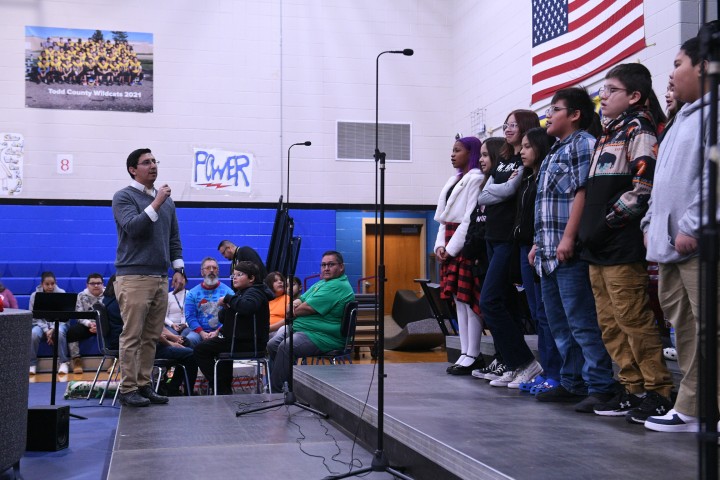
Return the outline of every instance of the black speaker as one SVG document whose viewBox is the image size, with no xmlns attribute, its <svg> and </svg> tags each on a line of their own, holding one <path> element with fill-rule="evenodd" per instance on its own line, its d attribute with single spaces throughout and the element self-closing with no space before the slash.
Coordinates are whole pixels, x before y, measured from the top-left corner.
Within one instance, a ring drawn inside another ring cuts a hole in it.
<svg viewBox="0 0 720 480">
<path fill-rule="evenodd" d="M 57 451 L 67 448 L 69 444 L 69 417 L 70 411 L 68 405 L 58 406 L 45 405 L 47 406 L 33 406 L 28 408 L 27 437 L 26 451 Z"/>
</svg>

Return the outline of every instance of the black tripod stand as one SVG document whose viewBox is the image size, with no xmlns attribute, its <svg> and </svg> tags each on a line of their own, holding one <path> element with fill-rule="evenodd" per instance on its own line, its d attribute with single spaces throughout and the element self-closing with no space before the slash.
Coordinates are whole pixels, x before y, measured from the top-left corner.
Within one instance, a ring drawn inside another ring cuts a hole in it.
<svg viewBox="0 0 720 480">
<path fill-rule="evenodd" d="M 329 416 L 325 413 L 314 409 L 304 404 L 298 402 L 294 393 L 293 384 L 294 358 L 293 335 L 293 325 L 294 315 L 292 309 L 286 307 L 286 337 L 288 340 L 288 351 L 289 373 L 288 381 L 283 386 L 283 391 L 284 397 L 282 402 L 278 402 L 260 407 L 244 410 L 237 410 L 236 417 L 246 414 L 262 411 L 278 407 L 283 405 L 290 406 L 296 406 L 325 418 Z M 287 173 L 287 187 L 285 208 L 288 214 L 288 248 L 286 258 L 285 266 L 287 281 L 290 291 L 289 298 L 292 303 L 292 290 L 295 270 L 294 265 L 294 257 L 295 247 L 293 238 L 294 228 L 294 221 L 289 215 L 290 155 L 290 151 L 292 147 L 297 145 L 310 146 L 311 142 L 307 141 L 293 144 L 288 148 Z"/>
<path fill-rule="evenodd" d="M 379 151 L 378 113 L 379 99 L 379 59 L 384 53 L 400 54 L 411 56 L 415 52 L 411 49 L 405 49 L 401 51 L 383 51 L 376 57 L 376 107 L 375 130 L 375 150 L 374 157 L 376 165 L 380 172 L 379 190 L 380 194 L 379 207 L 380 214 L 379 233 L 379 248 L 377 274 L 377 307 L 375 320 L 378 326 L 378 341 L 377 345 L 378 357 L 378 383 L 377 448 L 373 455 L 373 459 L 369 467 L 339 475 L 326 477 L 326 480 L 333 479 L 340 479 L 359 475 L 370 472 L 386 472 L 405 480 L 412 480 L 412 478 L 402 473 L 396 468 L 391 467 L 383 449 L 384 435 L 384 340 L 385 276 L 384 252 L 385 248 L 384 222 L 385 208 L 385 166 L 386 154 Z"/>
</svg>

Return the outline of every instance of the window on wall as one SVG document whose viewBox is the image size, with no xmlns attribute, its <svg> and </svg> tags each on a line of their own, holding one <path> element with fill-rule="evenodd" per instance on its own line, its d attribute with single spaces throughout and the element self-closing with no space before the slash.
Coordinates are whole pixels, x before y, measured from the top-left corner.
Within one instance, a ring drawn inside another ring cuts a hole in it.
<svg viewBox="0 0 720 480">
<path fill-rule="evenodd" d="M 375 123 L 337 121 L 337 159 L 348 161 L 374 161 L 375 141 Z M 378 146 L 381 152 L 386 152 L 386 162 L 411 162 L 411 125 L 400 123 L 379 123 L 378 128 Z"/>
</svg>

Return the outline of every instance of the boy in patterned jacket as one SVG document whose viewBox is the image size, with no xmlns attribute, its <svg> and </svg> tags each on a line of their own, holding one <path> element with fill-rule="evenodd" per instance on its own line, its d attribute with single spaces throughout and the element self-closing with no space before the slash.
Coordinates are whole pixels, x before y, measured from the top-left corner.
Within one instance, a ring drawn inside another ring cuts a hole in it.
<svg viewBox="0 0 720 480">
<path fill-rule="evenodd" d="M 69 352 L 72 359 L 73 374 L 83 374 L 83 369 L 82 360 L 79 349 L 79 341 L 89 338 L 96 334 L 96 325 L 95 320 L 87 319 L 78 319 L 75 324 L 68 327 L 67 338 Z M 77 298 L 75 310 L 79 312 L 85 312 L 93 310 L 93 305 L 102 301 L 104 289 L 104 283 L 103 276 L 98 273 L 91 273 L 86 280 L 86 289 L 79 293 Z"/>
<path fill-rule="evenodd" d="M 641 63 L 620 64 L 609 70 L 600 93 L 604 130 L 595 148 L 586 186 L 586 200 L 579 228 L 579 237 L 583 246 L 581 257 L 590 264 L 589 273 L 603 341 L 611 357 L 620 369 L 618 375 L 621 387 L 612 399 L 594 406 L 595 414 L 603 416 L 624 416 L 628 422 L 643 424 L 650 415 L 663 415 L 671 409 L 670 395 L 673 384 L 671 376 L 664 362 L 658 328 L 649 305 L 646 254 L 640 222 L 648 208 L 656 161 L 656 128 L 645 106 L 652 87 L 650 72 Z"/>
</svg>

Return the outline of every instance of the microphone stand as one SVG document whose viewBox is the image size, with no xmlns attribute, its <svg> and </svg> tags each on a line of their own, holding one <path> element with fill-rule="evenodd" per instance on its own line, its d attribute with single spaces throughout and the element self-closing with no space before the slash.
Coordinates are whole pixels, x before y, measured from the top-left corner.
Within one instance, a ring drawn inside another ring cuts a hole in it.
<svg viewBox="0 0 720 480">
<path fill-rule="evenodd" d="M 324 418 L 328 418 L 328 414 L 312 408 L 297 401 L 296 397 L 293 390 L 293 374 L 295 362 L 293 340 L 293 325 L 294 315 L 292 309 L 286 305 L 286 320 L 285 324 L 286 338 L 288 341 L 288 352 L 289 374 L 288 380 L 283 386 L 283 391 L 284 397 L 282 401 L 263 406 L 236 412 L 236 417 L 247 414 L 266 410 L 278 407 L 283 405 L 288 406 L 296 406 L 316 414 Z M 293 256 L 294 248 L 293 231 L 294 233 L 294 220 L 289 216 L 290 164 L 290 151 L 292 147 L 297 145 L 310 146 L 310 141 L 289 145 L 287 159 L 287 187 L 285 208 L 288 214 L 288 242 L 286 260 L 284 268 L 290 290 L 289 298 L 292 303 L 292 289 L 294 278 Z"/>
<path fill-rule="evenodd" d="M 701 134 L 707 131 L 709 151 L 708 172 L 704 171 L 705 149 L 700 149 L 699 176 L 701 183 L 699 261 L 700 265 L 699 292 L 699 321 L 700 327 L 698 347 L 699 358 L 698 387 L 698 395 L 700 418 L 700 432 L 698 436 L 699 462 L 699 479 L 718 479 L 718 405 L 717 401 L 718 383 L 717 377 L 718 339 L 718 251 L 719 240 L 717 216 L 718 184 L 718 85 L 720 81 L 720 33 L 715 26 L 704 25 L 699 34 L 701 42 L 700 53 L 701 60 L 708 59 L 708 76 L 710 89 L 709 126 L 702 125 Z M 701 80 L 705 86 L 704 75 Z M 704 114 L 700 121 L 704 123 Z M 705 184 L 709 187 L 705 193 Z M 701 95 L 705 93 L 703 88 Z"/>
<path fill-rule="evenodd" d="M 414 52 L 411 48 L 400 51 L 385 51 L 380 53 L 376 59 L 375 146 L 374 158 L 380 173 L 379 189 L 380 193 L 379 209 L 380 213 L 379 236 L 379 248 L 377 272 L 377 278 L 378 286 L 376 294 L 377 298 L 377 308 L 375 318 L 378 329 L 378 340 L 377 344 L 378 356 L 378 379 L 377 448 L 373 455 L 371 466 L 336 476 L 327 476 L 325 480 L 346 478 L 352 476 L 357 476 L 370 472 L 386 472 L 398 478 L 405 480 L 414 480 L 400 471 L 395 467 L 391 467 L 383 449 L 384 435 L 384 332 L 385 284 L 386 280 L 384 259 L 385 247 L 384 217 L 385 213 L 385 167 L 386 153 L 379 150 L 379 123 L 378 119 L 379 103 L 379 59 L 384 53 L 400 54 L 411 56 Z"/>
</svg>

